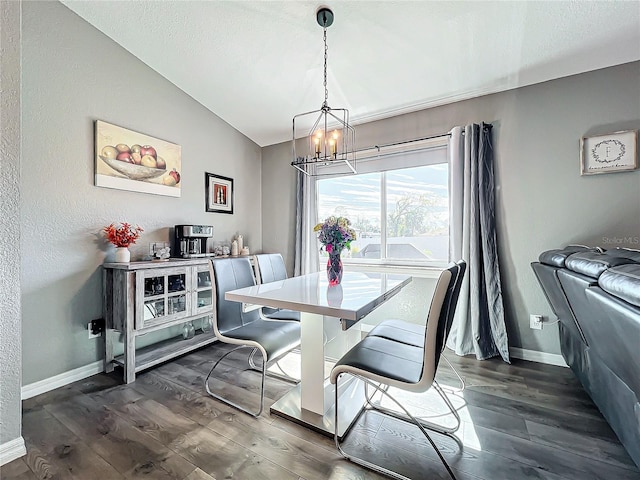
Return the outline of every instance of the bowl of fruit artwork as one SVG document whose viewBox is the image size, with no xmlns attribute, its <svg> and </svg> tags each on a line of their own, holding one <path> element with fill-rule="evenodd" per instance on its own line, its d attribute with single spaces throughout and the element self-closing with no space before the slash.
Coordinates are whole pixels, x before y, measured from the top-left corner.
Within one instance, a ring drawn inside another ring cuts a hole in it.
<svg viewBox="0 0 640 480">
<path fill-rule="evenodd" d="M 102 148 L 99 157 L 114 170 L 127 177 L 134 180 L 146 180 L 158 177 L 167 173 L 166 164 L 165 160 L 157 155 L 156 149 L 152 146 L 148 145 L 134 145 L 118 144 L 114 146 L 109 145 Z M 163 178 L 163 183 L 169 185 L 176 185 L 179 181 L 179 176 L 178 172 L 174 170 L 169 173 L 166 183 Z"/>
</svg>

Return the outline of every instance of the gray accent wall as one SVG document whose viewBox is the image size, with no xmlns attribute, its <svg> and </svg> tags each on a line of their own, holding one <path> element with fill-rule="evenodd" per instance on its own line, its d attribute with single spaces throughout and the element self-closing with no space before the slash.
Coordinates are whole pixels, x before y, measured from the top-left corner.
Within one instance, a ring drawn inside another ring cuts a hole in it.
<svg viewBox="0 0 640 480">
<path fill-rule="evenodd" d="M 23 2 L 23 86 L 23 143 L 22 176 L 20 180 L 23 343 L 23 384 L 27 385 L 99 361 L 104 354 L 101 339 L 88 339 L 87 322 L 102 316 L 102 282 L 101 265 L 114 249 L 102 239 L 101 228 L 109 223 L 124 221 L 140 224 L 145 230 L 137 245 L 132 247 L 132 260 L 138 260 L 148 253 L 150 242 L 169 241 L 171 227 L 177 224 L 212 224 L 216 241 L 230 241 L 235 234 L 242 233 L 246 244 L 258 251 L 262 243 L 261 208 L 261 148 L 60 3 L 59 2 Z M 94 187 L 94 120 L 101 120 L 182 145 L 182 197 L 176 198 Z M 206 213 L 205 208 L 205 172 L 231 177 L 235 182 L 234 214 Z M 15 247 L 17 236 L 12 236 L 8 246 Z"/>
<path fill-rule="evenodd" d="M 453 126 L 485 121 L 493 124 L 496 171 L 497 228 L 507 323 L 510 346 L 553 354 L 560 353 L 557 325 L 549 325 L 541 331 L 529 329 L 529 314 L 543 314 L 550 322 L 555 320 L 530 267 L 541 251 L 575 243 L 611 247 L 640 248 L 640 169 L 633 172 L 580 176 L 579 144 L 581 137 L 631 129 L 640 129 L 640 61 L 403 115 L 356 126 L 358 148 L 449 132 Z M 290 165 L 290 143 L 263 148 L 263 249 L 283 253 L 290 272 L 293 264 L 295 213 L 295 171 Z"/>
<path fill-rule="evenodd" d="M 0 388 L 0 446 L 21 437 L 21 354 L 20 257 L 19 253 L 20 237 L 20 97 L 20 49 L 21 42 L 20 19 L 20 2 L 1 1 L 0 6 L 0 206 Z"/>
</svg>

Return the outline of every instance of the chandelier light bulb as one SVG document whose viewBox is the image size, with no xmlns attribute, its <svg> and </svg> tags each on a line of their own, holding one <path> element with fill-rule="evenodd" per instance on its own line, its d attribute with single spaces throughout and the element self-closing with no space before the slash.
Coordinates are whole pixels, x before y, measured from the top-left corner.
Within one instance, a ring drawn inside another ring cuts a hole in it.
<svg viewBox="0 0 640 480">
<path fill-rule="evenodd" d="M 333 139 L 332 138 L 329 142 L 330 147 L 331 155 L 335 157 L 337 154 L 337 144 L 335 140 Z"/>
</svg>

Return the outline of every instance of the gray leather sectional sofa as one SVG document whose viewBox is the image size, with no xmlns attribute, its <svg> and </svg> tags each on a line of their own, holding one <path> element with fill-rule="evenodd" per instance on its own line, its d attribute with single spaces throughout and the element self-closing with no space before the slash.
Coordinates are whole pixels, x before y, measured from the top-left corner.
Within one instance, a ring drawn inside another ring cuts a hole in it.
<svg viewBox="0 0 640 480">
<path fill-rule="evenodd" d="M 640 251 L 622 248 L 606 250 L 581 246 L 569 246 L 562 249 L 548 251 L 541 254 L 538 262 L 532 263 L 532 267 L 553 310 L 558 318 L 562 355 L 611 426 L 636 464 L 640 467 Z"/>
</svg>

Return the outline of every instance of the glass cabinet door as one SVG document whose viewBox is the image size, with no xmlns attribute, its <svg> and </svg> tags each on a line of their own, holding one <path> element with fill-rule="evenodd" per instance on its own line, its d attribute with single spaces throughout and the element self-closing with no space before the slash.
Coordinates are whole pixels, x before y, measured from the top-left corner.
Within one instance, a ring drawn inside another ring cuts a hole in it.
<svg viewBox="0 0 640 480">
<path fill-rule="evenodd" d="M 162 275 L 144 277 L 144 299 L 143 318 L 146 321 L 165 316 L 165 299 L 164 295 L 166 291 L 165 283 L 166 277 Z"/>
<path fill-rule="evenodd" d="M 159 300 L 152 300 L 144 302 L 144 319 L 145 321 L 164 316 L 165 315 L 164 304 L 164 298 Z"/>
<path fill-rule="evenodd" d="M 168 297 L 168 315 L 171 315 L 179 313 L 186 312 L 186 295 L 182 294 L 183 295 L 176 295 Z"/>
<path fill-rule="evenodd" d="M 179 274 L 167 275 L 168 285 L 168 291 L 171 295 L 171 293 L 181 292 L 185 292 L 186 288 L 186 273 L 181 273 Z"/>
<path fill-rule="evenodd" d="M 144 296 L 149 297 L 164 294 L 165 290 L 164 285 L 164 276 L 153 277 L 145 278 L 144 283 Z"/>
<path fill-rule="evenodd" d="M 208 265 L 203 265 L 196 268 L 195 278 L 194 285 L 195 283 L 194 295 L 195 309 L 197 314 L 210 312 L 213 304 L 212 292 L 212 283 Z"/>
<path fill-rule="evenodd" d="M 187 267 L 175 267 L 171 268 L 159 268 L 137 273 L 136 282 L 136 329 L 146 328 L 176 320 L 188 316 L 191 301 L 189 295 L 189 275 L 192 271 Z"/>
</svg>

